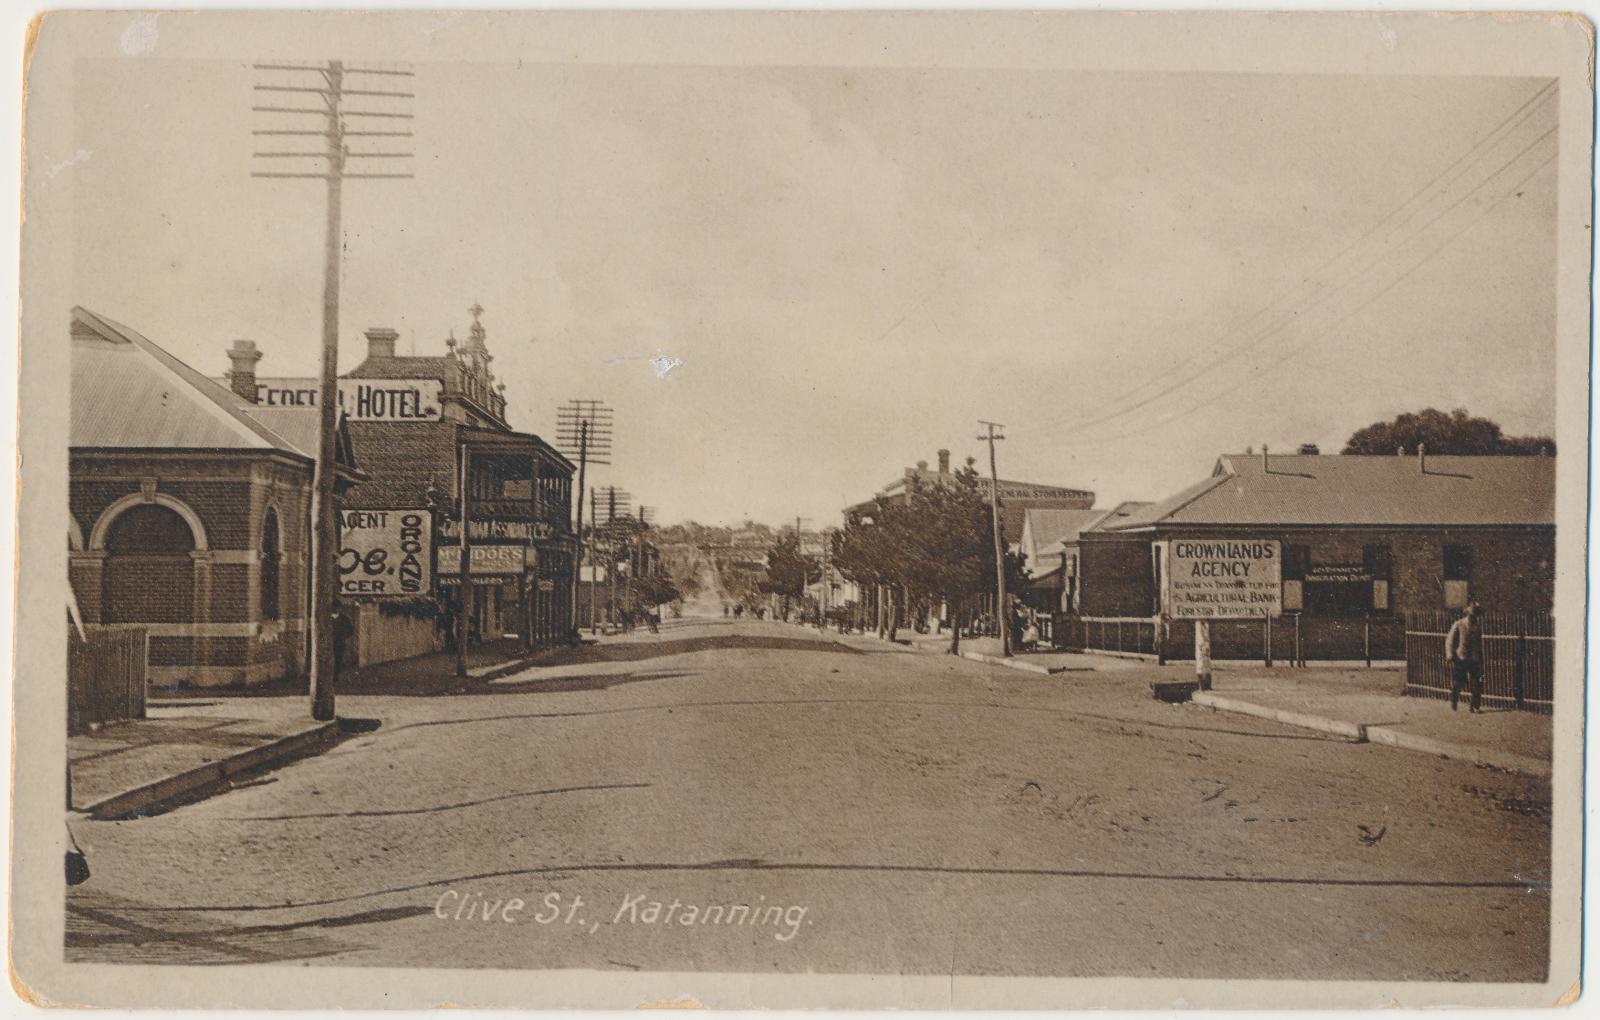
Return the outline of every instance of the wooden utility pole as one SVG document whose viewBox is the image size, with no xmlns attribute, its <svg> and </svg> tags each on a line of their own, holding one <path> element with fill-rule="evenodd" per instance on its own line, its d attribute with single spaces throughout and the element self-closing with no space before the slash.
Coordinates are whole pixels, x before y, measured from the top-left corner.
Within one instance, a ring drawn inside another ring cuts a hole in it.
<svg viewBox="0 0 1600 1020">
<path fill-rule="evenodd" d="M 613 418 L 613 409 L 597 399 L 571 399 L 558 408 L 556 446 L 564 455 L 577 460 L 579 468 L 576 533 L 578 557 L 577 577 L 581 581 L 585 547 L 591 568 L 590 589 L 590 628 L 592 633 L 597 631 L 594 569 L 597 565 L 598 545 L 594 532 L 600 516 L 597 495 L 593 489 L 589 490 L 591 523 L 589 539 L 586 544 L 583 528 L 583 506 L 587 465 L 610 465 Z M 575 583 L 572 595 L 572 629 L 575 637 L 581 626 L 579 619 L 579 584 Z"/>
<path fill-rule="evenodd" d="M 353 137 L 411 137 L 411 131 L 347 130 L 344 120 L 351 117 L 412 119 L 412 114 L 392 109 L 348 110 L 342 107 L 346 95 L 379 98 L 413 99 L 413 93 L 345 87 L 346 75 L 414 76 L 412 71 L 348 68 L 335 59 L 324 65 L 254 64 L 254 71 L 321 76 L 321 86 L 298 84 L 255 84 L 255 91 L 317 97 L 323 105 L 253 106 L 252 112 L 274 117 L 310 115 L 326 119 L 323 131 L 282 125 L 252 130 L 255 137 L 323 137 L 326 143 L 323 151 L 258 151 L 251 154 L 256 159 L 307 161 L 327 164 L 312 170 L 251 172 L 257 178 L 320 179 L 327 183 L 322 347 L 318 397 L 319 435 L 314 471 L 310 560 L 309 683 L 312 718 L 322 721 L 335 719 L 336 662 L 334 613 L 338 581 L 338 520 L 336 503 L 336 437 L 339 415 L 337 366 L 342 244 L 342 182 L 348 178 L 410 178 L 410 173 L 347 173 L 346 164 L 352 158 L 412 158 L 409 152 L 350 152 L 345 141 Z M 311 81 L 309 77 L 278 80 Z"/>
<path fill-rule="evenodd" d="M 572 624 L 574 635 L 579 632 L 578 599 L 578 590 L 582 575 L 583 543 L 584 494 L 590 424 L 588 419 L 580 420 L 579 447 L 579 459 L 578 496 L 576 509 L 577 561 L 577 569 L 571 598 L 572 606 Z"/>
<path fill-rule="evenodd" d="M 460 514 L 460 528 L 459 551 L 460 555 L 459 590 L 460 611 L 457 615 L 456 658 L 455 674 L 459 679 L 467 676 L 466 656 L 475 608 L 470 566 L 470 448 L 463 440 L 460 444 L 459 464 L 458 503 Z"/>
<path fill-rule="evenodd" d="M 991 474 L 991 510 L 994 552 L 996 563 L 997 591 L 996 618 L 1002 642 L 1002 655 L 1010 657 L 1013 652 L 1011 645 L 1011 631 L 1008 611 L 1005 578 L 1005 562 L 999 513 L 998 488 L 995 443 L 1004 439 L 997 431 L 1005 426 L 997 423 L 980 420 L 980 424 L 986 427 L 986 434 L 977 437 L 988 443 Z"/>
<path fill-rule="evenodd" d="M 597 605 L 597 588 L 598 582 L 594 572 L 598 564 L 598 504 L 597 493 L 591 491 L 590 502 L 594 519 L 591 525 L 588 547 L 591 572 L 589 591 L 589 619 L 591 635 L 598 634 Z"/>
</svg>

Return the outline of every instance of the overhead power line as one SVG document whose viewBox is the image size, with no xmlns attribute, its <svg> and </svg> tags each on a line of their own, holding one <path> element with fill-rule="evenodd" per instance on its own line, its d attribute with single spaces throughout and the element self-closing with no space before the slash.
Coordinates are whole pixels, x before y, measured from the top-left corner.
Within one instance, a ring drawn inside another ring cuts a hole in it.
<svg viewBox="0 0 1600 1020">
<path fill-rule="evenodd" d="M 1354 266 L 1342 268 L 1326 279 L 1316 281 L 1306 297 L 1311 303 L 1281 312 L 1268 324 L 1210 358 L 1200 370 L 1150 396 L 1089 418 L 1054 417 L 1014 431 L 1029 434 L 1060 428 L 1080 429 L 1093 427 L 1137 411 L 1254 348 L 1303 313 L 1322 304 L 1428 230 L 1442 217 L 1436 216 L 1398 243 L 1369 256 L 1358 258 Z M 1343 261 L 1345 257 L 1387 225 L 1381 244 L 1386 245 L 1406 223 L 1410 223 L 1426 207 L 1445 196 L 1467 170 L 1533 116 L 1539 106 L 1554 95 L 1555 82 L 1546 84 L 1396 208 L 1308 275 L 1307 280 Z M 1125 400 L 1180 371 L 1185 366 L 1210 353 L 1204 350 L 1189 355 L 1170 367 L 1145 379 L 1116 399 Z M 1239 327 L 1259 319 L 1304 290 L 1304 282 L 1239 322 Z M 1494 178 L 1495 171 L 1446 208 L 1448 213 Z M 1556 129 L 1552 128 L 1513 156 L 1513 162 Z"/>
<path fill-rule="evenodd" d="M 1294 345 L 1275 360 L 1221 390 L 1207 396 L 1177 413 L 1117 434 L 1111 439 L 1118 440 L 1139 436 L 1175 423 L 1209 407 L 1216 406 L 1219 399 L 1256 382 L 1266 375 L 1293 360 L 1312 344 L 1323 338 L 1390 292 L 1483 219 L 1506 198 L 1518 191 L 1554 161 L 1556 154 L 1552 152 L 1510 188 L 1486 205 L 1479 214 L 1446 238 L 1378 291 L 1318 333 Z M 1105 437 L 1067 440 L 1058 445 L 1075 446 L 1108 441 Z M 1496 176 L 1530 150 L 1526 149 L 1497 172 Z M 1541 140 L 1556 130 L 1552 129 Z"/>
</svg>

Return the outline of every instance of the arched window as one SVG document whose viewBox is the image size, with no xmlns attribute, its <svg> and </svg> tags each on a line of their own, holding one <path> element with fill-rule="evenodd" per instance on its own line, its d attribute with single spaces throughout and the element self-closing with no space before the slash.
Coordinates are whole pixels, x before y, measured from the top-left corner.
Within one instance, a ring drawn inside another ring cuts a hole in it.
<svg viewBox="0 0 1600 1020">
<path fill-rule="evenodd" d="M 189 553 L 195 549 L 194 534 L 188 522 L 177 511 L 160 504 L 141 504 L 127 508 L 112 520 L 106 532 L 101 617 L 105 623 L 149 623 L 188 622 L 193 615 L 194 567 Z"/>
<path fill-rule="evenodd" d="M 279 580 L 280 546 L 278 517 L 275 510 L 268 508 L 263 526 L 262 555 L 260 574 L 260 601 L 262 619 L 275 620 L 280 618 L 279 597 Z"/>
<path fill-rule="evenodd" d="M 186 553 L 194 549 L 193 535 L 188 523 L 174 510 L 158 504 L 147 504 L 127 509 L 112 522 L 107 534 L 106 549 L 110 554 L 137 555 L 168 555 L 176 553 Z"/>
</svg>

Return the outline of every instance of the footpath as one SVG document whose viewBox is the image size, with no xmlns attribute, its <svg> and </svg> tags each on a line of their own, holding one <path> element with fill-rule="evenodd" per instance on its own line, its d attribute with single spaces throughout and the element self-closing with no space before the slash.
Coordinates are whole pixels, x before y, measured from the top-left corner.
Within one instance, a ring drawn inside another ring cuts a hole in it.
<svg viewBox="0 0 1600 1020">
<path fill-rule="evenodd" d="M 1444 699 L 1401 695 L 1404 670 L 1319 667 L 1307 669 L 1253 668 L 1215 673 L 1213 690 L 1194 694 L 1194 703 L 1218 710 L 1251 715 L 1339 736 L 1358 742 L 1369 742 L 1546 777 L 1551 775 L 1553 737 L 1551 716 L 1486 705 L 1481 713 L 1470 713 L 1465 695 L 1457 712 Z"/>
<path fill-rule="evenodd" d="M 100 819 L 138 817 L 219 792 L 259 772 L 329 748 L 343 733 L 365 731 L 379 724 L 374 720 L 312 720 L 303 681 L 299 684 L 270 684 L 245 687 L 210 687 L 150 691 L 146 718 L 109 724 L 68 738 L 70 809 Z M 455 654 L 446 652 L 360 668 L 346 667 L 339 677 L 338 692 L 342 695 L 438 696 L 448 694 L 564 655 L 565 648 L 548 649 L 531 656 L 520 656 L 513 639 L 484 644 L 469 655 L 466 682 L 455 676 Z"/>
<path fill-rule="evenodd" d="M 1076 672 L 1093 672 L 1149 671 L 1156 668 L 1154 664 L 1135 660 L 1055 650 L 1020 652 L 1010 657 L 1004 656 L 1000 639 L 991 637 L 962 637 L 960 644 L 960 656 L 971 660 L 1044 676 Z M 895 643 L 915 651 L 947 654 L 951 640 L 951 634 L 924 634 L 908 630 L 897 632 Z M 876 641 L 880 640 L 875 633 L 840 635 Z"/>
<path fill-rule="evenodd" d="M 1213 690 L 1193 694 L 1192 703 L 1209 709 L 1242 714 L 1342 737 L 1353 742 L 1367 742 L 1545 777 L 1551 776 L 1553 735 L 1551 717 L 1486 705 L 1480 714 L 1469 713 L 1465 697 L 1458 712 L 1443 699 L 1402 695 L 1403 667 L 1347 668 L 1327 664 L 1300 668 L 1220 663 L 1214 673 Z M 1004 658 L 997 638 L 962 638 L 961 653 L 966 658 L 1016 670 L 1068 680 L 1077 672 L 1123 673 L 1138 683 L 1140 696 L 1148 696 L 1144 681 L 1193 679 L 1193 664 L 1179 662 L 1161 666 L 1149 661 L 1062 651 L 1027 652 Z M 901 632 L 896 643 L 913 651 L 946 653 L 950 636 Z M 849 636 L 878 641 L 876 634 Z"/>
</svg>

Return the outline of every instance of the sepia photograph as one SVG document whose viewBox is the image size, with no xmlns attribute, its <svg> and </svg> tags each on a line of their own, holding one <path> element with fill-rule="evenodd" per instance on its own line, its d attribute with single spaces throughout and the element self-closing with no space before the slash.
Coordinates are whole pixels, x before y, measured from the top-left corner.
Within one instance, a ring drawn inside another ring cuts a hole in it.
<svg viewBox="0 0 1600 1020">
<path fill-rule="evenodd" d="M 685 1006 L 926 1008 L 1551 1006 L 1580 994 L 1594 27 L 1579 15 L 593 12 L 52 13 L 34 22 L 25 71 L 11 962 L 16 993 L 40 1005 L 123 1007 Z"/>
</svg>

